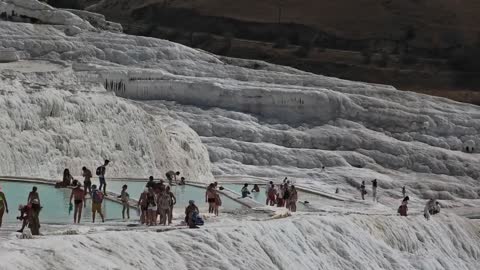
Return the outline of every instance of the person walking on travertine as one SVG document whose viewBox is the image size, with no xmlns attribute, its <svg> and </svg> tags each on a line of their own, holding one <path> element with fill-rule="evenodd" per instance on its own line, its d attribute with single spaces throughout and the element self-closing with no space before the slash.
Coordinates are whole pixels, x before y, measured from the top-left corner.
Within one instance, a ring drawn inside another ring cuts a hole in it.
<svg viewBox="0 0 480 270">
<path fill-rule="evenodd" d="M 360 189 L 361 193 L 361 196 L 362 200 L 365 200 L 364 196 L 367 192 L 366 193 L 365 181 L 362 181 Z"/>
</svg>

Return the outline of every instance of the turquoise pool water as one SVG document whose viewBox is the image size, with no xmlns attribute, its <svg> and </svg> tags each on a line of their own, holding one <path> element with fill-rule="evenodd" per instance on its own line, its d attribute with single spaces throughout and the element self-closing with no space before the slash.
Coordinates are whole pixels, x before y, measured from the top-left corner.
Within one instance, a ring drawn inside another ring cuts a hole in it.
<svg viewBox="0 0 480 270">
<path fill-rule="evenodd" d="M 266 204 L 266 185 L 262 184 L 259 184 L 260 192 L 251 192 L 250 197 L 254 200 L 262 204 Z M 319 199 L 318 196 L 313 194 L 300 191 L 297 191 L 298 195 L 298 200 L 301 201 L 307 201 L 311 202 Z M 243 188 L 244 184 L 228 184 L 220 183 L 219 185 L 231 190 L 239 194 L 241 194 L 241 189 Z M 305 209 L 305 205 L 301 203 L 297 203 L 297 209 L 299 210 L 303 210 Z M 253 189 L 254 185 L 249 183 L 248 188 L 250 192 Z"/>
<path fill-rule="evenodd" d="M 188 185 L 184 185 L 182 186 L 173 186 L 171 190 L 175 195 L 177 202 L 174 208 L 185 208 L 188 204 L 188 200 L 194 200 L 197 206 L 203 209 L 206 207 L 205 198 L 205 193 L 206 189 Z M 107 190 L 117 193 L 120 193 L 123 185 L 127 184 L 128 188 L 127 190 L 131 198 L 138 200 L 145 187 L 147 181 L 118 180 L 111 180 L 107 182 Z M 240 208 L 245 208 L 245 206 L 225 196 L 221 195 L 222 203 L 222 209 L 232 210 Z"/>
<path fill-rule="evenodd" d="M 4 222 L 16 222 L 21 223 L 16 218 L 19 214 L 18 208 L 19 204 L 26 204 L 29 192 L 31 191 L 33 186 L 37 187 L 41 202 L 43 208 L 40 213 L 40 223 L 73 223 L 73 210 L 69 215 L 69 202 L 71 191 L 70 189 L 57 189 L 52 186 L 43 184 L 4 181 L 0 181 L 0 185 L 2 187 L 8 202 L 10 212 L 4 215 Z M 103 208 L 106 219 L 120 219 L 122 207 L 121 205 L 104 199 Z M 90 199 L 87 199 L 87 207 L 82 210 L 82 222 L 91 222 L 91 218 L 92 214 L 91 209 L 91 203 Z M 99 216 L 97 215 L 96 221 L 101 220 Z"/>
</svg>

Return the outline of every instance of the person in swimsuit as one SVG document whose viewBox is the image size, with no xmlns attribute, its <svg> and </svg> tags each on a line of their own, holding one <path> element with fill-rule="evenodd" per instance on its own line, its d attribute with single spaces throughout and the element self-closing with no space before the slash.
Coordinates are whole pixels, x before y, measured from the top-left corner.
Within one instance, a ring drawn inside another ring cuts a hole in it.
<svg viewBox="0 0 480 270">
<path fill-rule="evenodd" d="M 148 220 L 147 224 L 148 226 L 152 226 L 157 225 L 157 211 L 156 196 L 153 190 L 154 189 L 149 188 L 148 193 L 146 197 L 147 207 L 147 220 Z"/>
<path fill-rule="evenodd" d="M 86 207 L 85 195 L 85 191 L 81 188 L 81 184 L 79 182 L 78 185 L 73 189 L 72 190 L 70 198 L 70 205 L 72 202 L 72 198 L 74 201 L 74 223 L 80 223 L 81 218 L 82 214 L 82 207 Z"/>
<path fill-rule="evenodd" d="M 219 192 L 216 189 L 215 192 L 215 202 L 214 209 L 214 213 L 217 217 L 219 214 L 219 208 L 222 204 L 222 203 Z"/>
<path fill-rule="evenodd" d="M 33 213 L 31 225 L 33 225 L 36 229 L 37 225 L 40 227 L 39 214 L 40 211 L 42 207 L 41 208 L 41 203 L 39 195 L 37 191 L 37 187 L 35 186 L 34 186 L 29 194 L 27 201 L 27 204 L 31 206 Z"/>
<path fill-rule="evenodd" d="M 177 183 L 177 176 L 181 175 L 179 171 L 176 172 L 172 171 L 168 171 L 166 174 L 167 180 L 169 181 L 169 185 L 172 185 L 174 180 L 175 182 L 176 185 Z"/>
<path fill-rule="evenodd" d="M 209 185 L 206 191 L 205 197 L 207 198 L 205 199 L 209 206 L 209 213 L 214 213 L 215 203 L 216 202 L 215 197 L 215 190 L 214 185 L 213 183 Z"/>
<path fill-rule="evenodd" d="M 170 187 L 169 185 L 166 189 L 166 191 L 170 198 L 170 206 L 168 216 L 168 225 L 171 225 L 173 217 L 173 210 L 174 206 L 176 203 L 176 198 L 174 194 L 170 191 Z"/>
<path fill-rule="evenodd" d="M 170 205 L 171 201 L 170 196 L 167 192 L 168 191 L 164 190 L 159 195 L 157 199 L 158 212 L 160 216 L 160 225 L 166 225 L 170 210 Z"/>
<path fill-rule="evenodd" d="M 8 204 L 4 193 L 2 189 L 2 187 L 0 187 L 0 227 L 2 226 L 2 222 L 4 213 L 6 212 L 8 215 L 9 210 L 8 209 Z"/>
<path fill-rule="evenodd" d="M 148 214 L 147 197 L 149 192 L 149 188 L 146 187 L 140 196 L 140 198 L 138 202 L 138 206 L 141 210 L 141 213 L 140 218 L 141 224 L 148 224 Z"/>
<path fill-rule="evenodd" d="M 93 176 L 91 171 L 85 167 L 82 167 L 82 175 L 84 178 L 84 187 L 85 195 L 86 195 L 88 191 L 88 194 L 91 194 L 91 183 L 92 185 L 91 179 Z"/>
<path fill-rule="evenodd" d="M 123 184 L 122 189 L 120 196 L 116 197 L 119 198 L 121 200 L 123 208 L 122 209 L 122 217 L 125 221 L 125 211 L 127 214 L 127 219 L 130 219 L 129 210 L 130 209 L 129 202 L 130 197 L 127 191 L 128 186 Z"/>
<path fill-rule="evenodd" d="M 291 185 L 289 194 L 289 198 L 288 201 L 289 201 L 288 205 L 288 209 L 292 212 L 296 212 L 297 208 L 296 204 L 298 199 L 298 194 L 296 189 L 294 185 Z"/>
</svg>

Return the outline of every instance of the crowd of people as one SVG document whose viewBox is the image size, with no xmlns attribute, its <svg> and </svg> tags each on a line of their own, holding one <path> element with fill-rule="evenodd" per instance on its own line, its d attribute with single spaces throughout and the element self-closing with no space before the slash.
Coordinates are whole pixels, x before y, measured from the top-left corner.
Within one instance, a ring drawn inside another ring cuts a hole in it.
<svg viewBox="0 0 480 270">
<path fill-rule="evenodd" d="M 171 190 L 172 185 L 185 185 L 185 178 L 180 176 L 180 172 L 169 171 L 165 174 L 168 184 L 163 180 L 156 181 L 150 176 L 140 197 L 137 205 L 140 210 L 140 223 L 148 226 L 165 225 L 172 225 L 173 209 L 177 202 L 177 198 Z M 105 177 L 109 160 L 105 160 L 95 171 L 100 183 L 99 188 L 92 181 L 92 172 L 86 167 L 82 167 L 83 185 L 71 175 L 69 169 L 64 170 L 62 181 L 55 184 L 57 188 L 72 187 L 70 199 L 70 211 L 74 210 L 73 223 L 80 223 L 82 215 L 83 208 L 87 207 L 87 195 L 91 200 L 92 220 L 94 224 L 97 212 L 103 223 L 105 219 L 102 206 L 104 197 L 108 195 L 106 191 L 107 182 Z M 298 200 L 298 191 L 286 176 L 282 183 L 276 185 L 271 180 L 265 188 L 266 206 L 285 207 L 292 212 L 296 211 L 296 204 Z M 22 221 L 22 228 L 17 232 L 22 232 L 28 226 L 31 230 L 33 235 L 38 235 L 40 226 L 39 214 L 42 208 L 37 187 L 33 187 L 28 196 L 26 204 L 19 206 L 20 215 L 16 218 Z M 224 189 L 215 182 L 208 185 L 205 194 L 205 201 L 208 205 L 208 213 L 219 216 L 219 209 L 222 204 L 219 190 Z M 185 222 L 191 229 L 204 224 L 194 200 L 190 200 L 185 210 Z M 122 216 L 123 220 L 130 219 L 130 198 L 127 185 L 123 185 L 120 193 L 117 197 L 122 205 Z M 431 198 L 424 207 L 424 215 L 426 219 L 440 212 L 440 203 Z M 402 216 L 408 216 L 408 203 L 410 199 L 406 191 L 406 187 L 402 186 L 403 199 L 397 211 Z M 251 190 L 249 184 L 245 184 L 241 190 L 241 198 L 248 198 L 251 193 L 261 193 L 259 184 L 254 184 Z M 0 186 L 0 228 L 4 213 L 9 211 L 6 196 Z M 372 200 L 377 203 L 378 179 L 373 179 L 372 184 Z M 367 194 L 365 181 L 362 181 L 360 187 L 361 200 L 365 200 Z M 339 193 L 338 187 L 334 193 Z"/>
<path fill-rule="evenodd" d="M 285 207 L 292 212 L 296 212 L 297 208 L 298 194 L 297 190 L 295 186 L 291 184 L 287 177 L 286 177 L 281 184 L 275 185 L 272 180 L 268 183 L 265 189 L 266 200 L 265 204 L 270 206 Z M 258 184 L 254 184 L 253 188 L 249 191 L 249 184 L 245 184 L 241 190 L 242 198 L 249 197 L 250 194 L 255 193 L 259 193 L 260 189 Z"/>
</svg>

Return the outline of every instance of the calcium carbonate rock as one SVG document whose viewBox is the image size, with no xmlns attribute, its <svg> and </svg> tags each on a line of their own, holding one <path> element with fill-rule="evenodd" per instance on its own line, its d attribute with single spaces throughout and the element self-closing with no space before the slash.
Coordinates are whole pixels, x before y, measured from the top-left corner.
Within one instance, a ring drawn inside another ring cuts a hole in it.
<svg viewBox="0 0 480 270">
<path fill-rule="evenodd" d="M 1 49 L 0 47 L 0 63 L 2 63 L 15 62 L 19 60 L 19 57 L 15 49 Z"/>
</svg>

